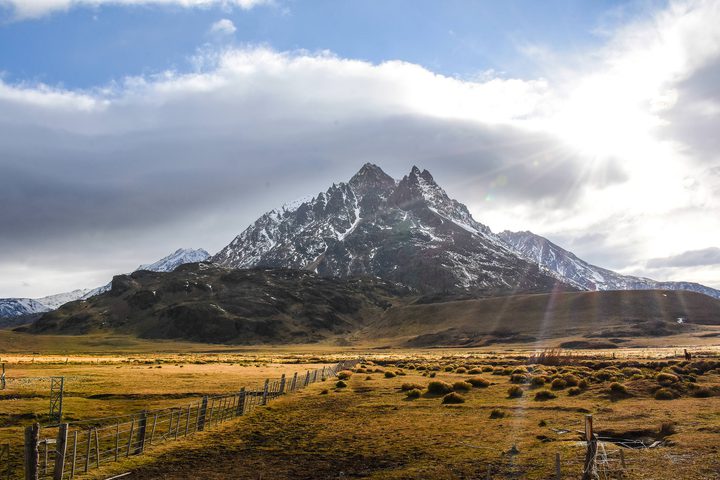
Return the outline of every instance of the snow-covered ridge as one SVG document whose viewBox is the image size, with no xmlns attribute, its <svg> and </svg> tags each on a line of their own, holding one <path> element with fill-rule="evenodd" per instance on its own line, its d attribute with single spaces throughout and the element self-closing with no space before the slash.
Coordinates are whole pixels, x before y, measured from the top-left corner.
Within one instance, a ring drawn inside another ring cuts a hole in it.
<svg viewBox="0 0 720 480">
<path fill-rule="evenodd" d="M 540 236 L 528 231 L 520 232 L 503 231 L 498 236 L 525 258 L 536 263 L 554 273 L 559 279 L 584 290 L 596 291 L 611 290 L 645 290 L 650 289 L 687 290 L 705 294 L 715 298 L 720 298 L 720 291 L 693 282 L 661 282 L 647 278 L 623 275 L 607 269 L 590 264 L 579 258 L 574 254 Z"/>
<path fill-rule="evenodd" d="M 77 300 L 82 300 L 110 291 L 111 283 L 107 284 L 93 289 L 80 289 L 35 299 L 23 298 L 8 298 L 0 299 L 0 318 L 5 318 L 42 313 L 54 310 L 67 303 Z M 140 265 L 137 270 L 147 270 L 161 272 L 167 272 L 172 271 L 179 266 L 186 263 L 201 262 L 206 260 L 210 257 L 209 253 L 202 249 L 185 249 L 181 248 L 152 264 Z"/>
</svg>

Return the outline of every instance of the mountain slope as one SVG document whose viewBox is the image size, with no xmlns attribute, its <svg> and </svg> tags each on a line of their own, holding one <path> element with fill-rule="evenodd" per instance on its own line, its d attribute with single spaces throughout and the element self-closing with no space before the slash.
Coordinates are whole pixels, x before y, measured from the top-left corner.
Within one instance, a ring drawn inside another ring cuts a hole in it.
<svg viewBox="0 0 720 480">
<path fill-rule="evenodd" d="M 551 271 L 555 272 L 562 280 L 583 290 L 684 290 L 697 292 L 716 298 L 720 298 L 720 291 L 693 282 L 661 282 L 646 278 L 622 275 L 607 269 L 595 266 L 580 259 L 572 253 L 551 242 L 545 238 L 528 231 L 520 232 L 504 231 L 497 235 L 504 241 L 526 258 Z"/>
<path fill-rule="evenodd" d="M 558 282 L 554 277 L 518 255 L 485 226 L 475 221 L 465 206 L 450 198 L 435 182 L 430 173 L 415 167 L 398 183 L 375 165 L 367 164 L 347 183 L 336 184 L 309 200 L 285 206 L 266 213 L 211 259 L 215 262 L 233 268 L 265 267 L 307 269 L 329 277 L 347 278 L 360 275 L 375 276 L 412 287 L 423 293 L 469 291 L 488 294 L 517 291 L 550 291 Z"/>
<path fill-rule="evenodd" d="M 203 249 L 190 249 L 180 248 L 171 254 L 151 264 L 140 265 L 136 270 L 145 270 L 159 272 L 169 272 L 174 270 L 179 266 L 184 264 L 202 262 L 206 260 L 210 257 L 209 253 Z"/>
<path fill-rule="evenodd" d="M 154 272 L 140 270 L 128 275 L 120 275 L 113 278 L 111 290 L 87 300 L 72 302 L 44 315 L 27 329 L 33 333 L 81 334 L 103 332 L 113 332 L 131 334 L 146 338 L 182 339 L 212 343 L 252 344 L 257 343 L 310 343 L 353 332 L 394 304 L 401 302 L 408 289 L 375 279 L 340 280 L 320 277 L 309 271 L 287 270 L 237 270 L 206 263 L 194 263 L 181 266 L 172 272 Z"/>
</svg>

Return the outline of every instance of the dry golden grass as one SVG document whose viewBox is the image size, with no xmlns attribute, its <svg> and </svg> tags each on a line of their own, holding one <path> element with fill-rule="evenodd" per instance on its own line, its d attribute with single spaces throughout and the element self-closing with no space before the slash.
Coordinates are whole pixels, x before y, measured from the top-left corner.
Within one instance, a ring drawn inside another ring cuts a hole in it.
<svg viewBox="0 0 720 480">
<path fill-rule="evenodd" d="M 375 479 L 434 479 L 485 478 L 489 468 L 494 478 L 550 479 L 555 453 L 560 453 L 566 478 L 578 478 L 585 446 L 578 442 L 585 414 L 594 414 L 596 429 L 606 436 L 665 438 L 667 446 L 644 450 L 624 449 L 629 466 L 624 478 L 635 479 L 685 478 L 714 479 L 720 469 L 720 370 L 698 373 L 679 358 L 668 359 L 677 349 L 620 350 L 604 352 L 577 351 L 561 366 L 526 366 L 529 349 L 499 349 L 347 352 L 327 347 L 302 347 L 293 355 L 290 348 L 177 354 L 128 353 L 113 355 L 0 355 L 8 364 L 9 389 L 0 393 L 0 443 L 11 442 L 19 463 L 22 427 L 36 420 L 44 421 L 49 402 L 47 380 L 21 381 L 17 378 L 66 376 L 66 420 L 132 413 L 179 404 L 201 395 L 228 392 L 274 377 L 361 355 L 367 363 L 346 379 L 347 388 L 335 388 L 335 381 L 318 384 L 198 436 L 152 449 L 147 455 L 128 459 L 95 472 L 89 478 L 105 478 L 112 473 L 135 472 L 129 479 L 239 478 L 304 479 L 355 477 Z M 489 386 L 460 392 L 465 403 L 443 406 L 443 394 L 432 394 L 425 389 L 432 380 L 454 384 L 479 376 L 491 382 Z M 558 398 L 536 402 L 535 392 L 550 388 L 555 378 L 571 379 L 566 388 L 552 390 Z M 670 401 L 654 400 L 654 393 L 663 382 L 680 396 Z M 520 387 L 525 394 L 519 398 L 507 398 L 510 386 Z M 544 387 L 531 384 L 529 379 L 541 376 L 547 378 Z M 425 387 L 411 399 L 403 389 Z M 627 390 L 621 394 L 610 386 L 617 381 Z M 708 391 L 710 398 L 695 398 L 695 391 Z M 612 454 L 621 448 L 608 442 L 605 448 Z M 718 359 L 716 349 L 702 347 L 704 351 Z M 569 383 L 578 383 L 577 390 L 571 396 Z M 509 454 L 514 444 L 518 454 Z"/>
</svg>

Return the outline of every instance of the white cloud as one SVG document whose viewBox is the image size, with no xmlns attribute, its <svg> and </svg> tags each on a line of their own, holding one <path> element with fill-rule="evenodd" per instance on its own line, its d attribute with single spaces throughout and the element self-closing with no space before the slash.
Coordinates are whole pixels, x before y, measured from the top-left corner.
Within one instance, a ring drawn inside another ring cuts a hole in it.
<svg viewBox="0 0 720 480">
<path fill-rule="evenodd" d="M 486 75 L 473 82 L 441 75 L 401 60 L 376 64 L 337 57 L 328 52 L 278 52 L 268 48 L 234 48 L 197 55 L 195 72 L 133 77 L 87 91 L 70 91 L 43 85 L 10 85 L 0 80 L 0 144 L 4 174 L 0 178 L 0 204 L 14 207 L 0 210 L 4 234 L 0 239 L 0 278 L 24 279 L 5 265 L 25 257 L 58 270 L 80 268 L 66 259 L 84 258 L 87 271 L 101 270 L 110 250 L 128 248 L 138 257 L 127 261 L 128 269 L 166 253 L 179 241 L 216 251 L 264 211 L 348 177 L 365 161 L 377 162 L 395 176 L 403 175 L 413 163 L 428 168 L 453 196 L 467 203 L 477 218 L 495 228 L 529 229 L 559 239 L 588 261 L 641 274 L 648 260 L 715 246 L 720 235 L 720 171 L 717 156 L 698 162 L 698 156 L 678 135 L 677 116 L 667 115 L 693 90 L 691 111 L 711 112 L 720 99 L 696 89 L 689 79 L 720 61 L 718 2 L 683 2 L 614 33 L 605 47 L 554 68 L 562 59 L 550 51 L 545 78 L 509 79 Z M 702 271 L 683 270 L 684 280 L 720 279 L 720 267 L 710 265 Z M 657 279 L 675 278 L 678 272 L 655 270 Z M 703 114 L 705 121 L 718 121 L 717 116 Z M 94 285 L 78 283 L 61 289 Z"/>
<path fill-rule="evenodd" d="M 233 22 L 229 19 L 222 19 L 213 23 L 210 28 L 210 33 L 220 35 L 230 35 L 234 34 L 237 30 Z"/>
<path fill-rule="evenodd" d="M 100 7 L 108 5 L 125 6 L 174 6 L 186 8 L 207 8 L 215 6 L 226 8 L 236 7 L 247 11 L 257 6 L 272 4 L 274 0 L 0 0 L 0 7 L 10 8 L 13 12 L 16 19 L 28 19 L 42 17 L 53 13 L 65 11 L 75 8 Z"/>
</svg>

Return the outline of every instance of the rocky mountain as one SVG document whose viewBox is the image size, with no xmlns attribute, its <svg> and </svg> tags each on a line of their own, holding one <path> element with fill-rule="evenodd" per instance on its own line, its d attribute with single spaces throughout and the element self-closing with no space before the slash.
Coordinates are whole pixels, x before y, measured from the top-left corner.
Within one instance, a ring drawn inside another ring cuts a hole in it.
<svg viewBox="0 0 720 480">
<path fill-rule="evenodd" d="M 206 260 L 210 257 L 209 253 L 203 249 L 192 249 L 180 248 L 171 254 L 151 264 L 140 265 L 136 270 L 145 270 L 157 272 L 170 272 L 174 270 L 179 266 L 184 264 L 202 262 Z"/>
<path fill-rule="evenodd" d="M 470 292 L 488 294 L 524 291 L 549 291 L 559 283 L 551 274 L 519 255 L 488 228 L 474 219 L 464 205 L 450 198 L 427 171 L 416 168 L 397 182 L 378 167 L 368 163 L 346 183 L 340 183 L 308 200 L 296 202 L 264 214 L 210 260 L 225 266 L 235 268 L 288 268 L 314 271 L 324 277 L 347 278 L 358 276 L 371 276 L 407 285 L 422 293 L 455 292 Z"/>
<path fill-rule="evenodd" d="M 0 299 L 0 318 L 7 317 L 14 317 L 48 311 L 48 307 L 33 299 L 25 298 L 7 298 L 5 299 Z"/>
<path fill-rule="evenodd" d="M 35 299 L 23 298 L 10 298 L 0 299 L 0 319 L 14 319 L 21 320 L 25 317 L 54 310 L 69 302 L 81 299 L 87 299 L 110 290 L 111 284 L 107 284 L 93 289 L 80 289 Z M 204 249 L 187 249 L 181 248 L 152 264 L 140 265 L 137 270 L 146 270 L 160 272 L 170 272 L 182 264 L 205 261 L 210 255 Z M 0 322 L 0 326 L 16 324 L 18 322 Z"/>
<path fill-rule="evenodd" d="M 572 253 L 558 246 L 545 238 L 528 231 L 518 232 L 503 231 L 498 236 L 525 258 L 557 274 L 558 278 L 582 290 L 598 291 L 611 290 L 683 290 L 701 293 L 716 298 L 720 298 L 720 291 L 711 288 L 700 284 L 689 282 L 663 282 L 641 277 L 623 275 L 585 262 Z"/>
<path fill-rule="evenodd" d="M 135 335 L 144 338 L 180 339 L 213 343 L 253 344 L 258 343 L 311 343 L 332 337 L 338 338 L 356 331 L 394 305 L 402 303 L 409 290 L 405 287 L 372 278 L 344 280 L 322 277 L 305 270 L 272 269 L 233 269 L 207 263 L 192 263 L 180 266 L 172 272 L 155 272 L 140 270 L 128 275 L 119 275 L 113 278 L 110 291 L 88 299 L 72 302 L 44 315 L 30 326 L 20 329 L 34 333 L 78 334 L 112 332 Z"/>
</svg>

